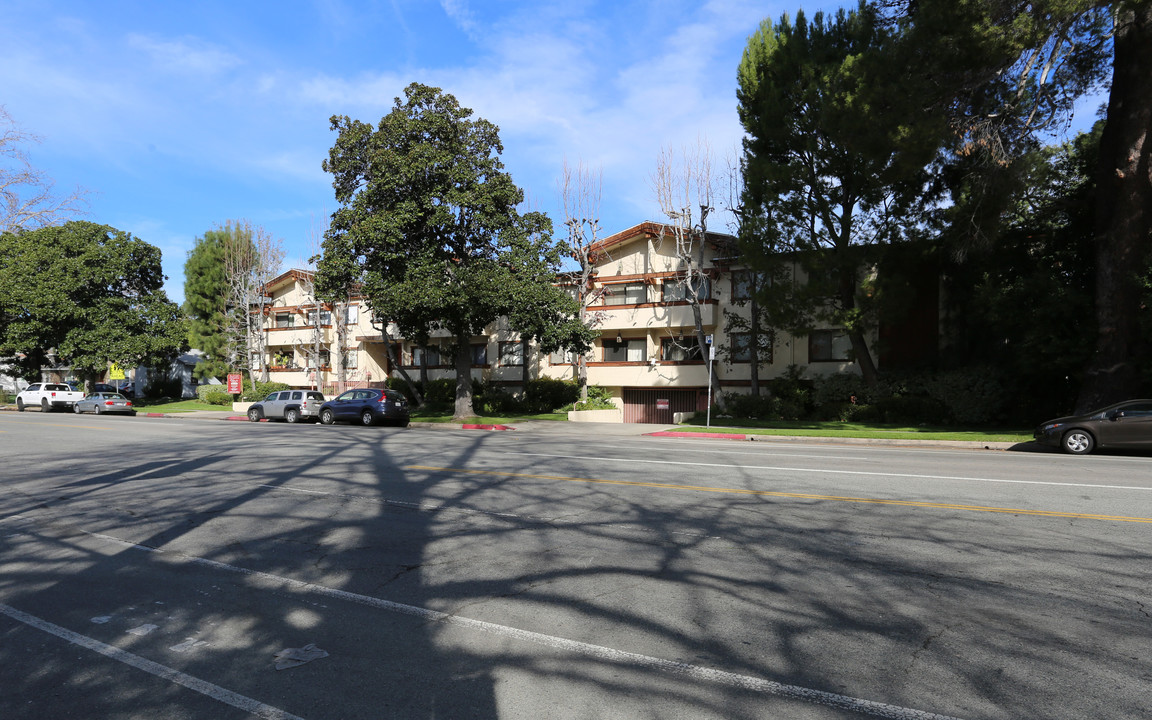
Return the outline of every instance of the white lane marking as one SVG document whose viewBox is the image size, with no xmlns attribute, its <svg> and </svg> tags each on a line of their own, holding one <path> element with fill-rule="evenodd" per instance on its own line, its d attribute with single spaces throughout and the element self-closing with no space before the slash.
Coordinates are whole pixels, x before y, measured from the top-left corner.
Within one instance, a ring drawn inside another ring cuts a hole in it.
<svg viewBox="0 0 1152 720">
<path fill-rule="evenodd" d="M 369 607 L 416 617 L 429 622 L 446 623 L 615 663 L 678 674 L 702 681 L 894 720 L 960 720 L 957 718 L 773 681 L 644 655 L 562 638 L 372 597 L 201 558 L 144 546 L 107 535 L 83 531 L 89 536 L 126 547 L 178 558 L 186 562 L 236 574 L 274 584 L 277 588 L 342 600 Z"/>
<path fill-rule="evenodd" d="M 177 684 L 244 711 L 269 720 L 304 720 L 297 716 L 226 689 L 206 681 L 72 631 L 4 604 L 0 602 L 0 612 L 24 624 L 56 636 L 74 644 L 153 675 Z"/>
<path fill-rule="evenodd" d="M 465 508 L 447 505 L 435 505 L 344 493 L 339 493 L 265 484 L 260 484 L 255 487 L 273 490 L 321 496 L 328 496 L 407 508 L 427 512 L 453 512 L 465 514 L 479 514 L 528 522 L 549 524 L 561 528 L 566 524 L 563 518 L 535 516 L 490 511 L 477 508 Z M 598 527 L 617 528 L 633 532 L 656 534 L 666 534 L 655 530 L 619 523 L 597 524 Z M 680 535 L 698 538 L 719 540 L 723 537 L 683 531 L 666 531 L 671 535 Z"/>
<path fill-rule="evenodd" d="M 1152 491 L 1152 486 L 1126 486 L 1048 481 L 1034 481 L 964 476 L 954 476 L 831 469 L 729 464 L 645 459 L 600 458 L 580 455 L 563 455 L 539 453 L 513 452 L 506 452 L 502 454 L 553 458 L 557 459 L 600 460 L 623 463 L 672 465 L 743 470 L 763 470 L 808 473 L 820 473 L 846 475 L 914 479 L 949 480 L 996 483 L 1058 486 L 1059 487 L 1078 487 L 1107 489 Z"/>
</svg>

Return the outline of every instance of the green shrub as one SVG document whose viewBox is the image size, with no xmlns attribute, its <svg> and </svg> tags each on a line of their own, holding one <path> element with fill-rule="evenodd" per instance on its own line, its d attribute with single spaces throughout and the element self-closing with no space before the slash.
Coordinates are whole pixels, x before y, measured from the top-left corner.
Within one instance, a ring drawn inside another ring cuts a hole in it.
<svg viewBox="0 0 1152 720">
<path fill-rule="evenodd" d="M 779 398 L 767 394 L 755 395 L 744 393 L 726 393 L 724 397 L 725 401 L 725 414 L 737 418 L 742 418 L 762 420 L 777 420 L 781 418 L 781 402 Z"/>
<path fill-rule="evenodd" d="M 871 404 L 862 406 L 852 413 L 852 419 L 862 422 L 868 422 L 898 424 L 945 424 L 949 421 L 948 409 L 944 404 L 932 398 L 921 396 L 894 396 L 880 399 Z"/>
<path fill-rule="evenodd" d="M 601 386 L 593 385 L 589 385 L 587 391 L 587 399 L 583 401 L 577 400 L 570 404 L 557 408 L 558 412 L 593 410 L 608 410 L 617 409 L 618 407 L 612 400 L 612 396 L 609 390 Z"/>
<path fill-rule="evenodd" d="M 431 380 L 421 388 L 424 397 L 425 405 L 433 407 L 451 407 L 455 406 L 456 388 L 456 379 L 443 379 Z"/>
<path fill-rule="evenodd" d="M 804 371 L 803 366 L 790 365 L 783 376 L 771 379 L 765 383 L 771 395 L 779 400 L 779 414 L 782 419 L 794 420 L 808 417 L 813 405 L 813 383 L 803 377 Z"/>
<path fill-rule="evenodd" d="M 523 402 L 524 411 L 530 413 L 548 413 L 577 401 L 580 395 L 579 386 L 576 382 L 549 378 L 542 378 L 528 381 Z"/>
<path fill-rule="evenodd" d="M 201 393 L 198 387 L 198 396 L 202 401 L 212 405 L 225 406 L 230 406 L 233 400 L 232 395 L 226 392 L 226 387 L 219 385 L 211 385 L 209 386 L 200 386 L 207 389 Z"/>
<path fill-rule="evenodd" d="M 877 397 L 887 395 L 882 389 L 878 392 L 866 386 L 861 376 L 853 374 L 838 374 L 827 376 L 819 377 L 812 380 L 812 402 L 817 409 L 830 404 L 836 408 L 844 404 L 852 404 L 851 398 L 855 396 L 857 404 L 866 404 Z M 822 411 L 821 415 L 831 414 Z"/>
<path fill-rule="evenodd" d="M 960 424 L 988 424 L 1004 419 L 1006 394 L 999 371 L 991 367 L 979 366 L 935 374 L 925 381 L 926 394 L 946 408 L 951 419 Z"/>
<path fill-rule="evenodd" d="M 279 382 L 256 382 L 254 390 L 250 382 L 245 381 L 244 386 L 245 391 L 241 396 L 240 402 L 254 402 L 265 399 L 269 393 L 291 389 L 290 385 Z"/>
</svg>

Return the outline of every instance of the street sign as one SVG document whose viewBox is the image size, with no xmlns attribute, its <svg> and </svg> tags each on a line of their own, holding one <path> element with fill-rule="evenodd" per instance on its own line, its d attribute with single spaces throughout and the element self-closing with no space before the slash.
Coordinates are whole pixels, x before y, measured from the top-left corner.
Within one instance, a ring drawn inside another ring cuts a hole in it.
<svg viewBox="0 0 1152 720">
<path fill-rule="evenodd" d="M 125 380 L 125 374 L 118 364 L 114 363 L 110 363 L 109 370 L 109 378 L 112 380 Z"/>
<path fill-rule="evenodd" d="M 709 334 L 705 336 L 705 338 L 706 344 L 711 345 L 713 344 L 713 334 Z"/>
<path fill-rule="evenodd" d="M 656 399 L 656 410 L 670 410 L 670 399 Z"/>
<path fill-rule="evenodd" d="M 242 387 L 242 374 L 238 373 L 228 373 L 227 380 L 228 392 L 232 394 L 238 394 L 243 392 Z"/>
</svg>

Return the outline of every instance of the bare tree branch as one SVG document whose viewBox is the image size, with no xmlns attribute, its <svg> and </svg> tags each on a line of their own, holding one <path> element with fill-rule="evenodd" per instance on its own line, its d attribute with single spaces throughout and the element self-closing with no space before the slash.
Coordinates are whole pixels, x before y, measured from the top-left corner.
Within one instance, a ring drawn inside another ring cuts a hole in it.
<svg viewBox="0 0 1152 720">
<path fill-rule="evenodd" d="M 16 232 L 60 224 L 79 215 L 87 215 L 87 191 L 79 188 L 62 195 L 54 193 L 55 183 L 45 172 L 34 167 L 26 149 L 29 144 L 39 144 L 42 138 L 18 127 L 4 107 L 0 105 L 0 232 Z"/>
</svg>

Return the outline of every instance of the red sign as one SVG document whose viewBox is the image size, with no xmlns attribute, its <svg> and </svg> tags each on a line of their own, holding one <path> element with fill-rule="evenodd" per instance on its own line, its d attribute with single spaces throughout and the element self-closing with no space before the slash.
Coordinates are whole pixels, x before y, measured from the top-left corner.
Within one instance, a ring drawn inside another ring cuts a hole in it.
<svg viewBox="0 0 1152 720">
<path fill-rule="evenodd" d="M 670 399 L 656 399 L 656 410 L 670 410 Z"/>
<path fill-rule="evenodd" d="M 228 392 L 234 394 L 242 393 L 242 374 L 238 373 L 230 373 L 227 377 Z"/>
</svg>

